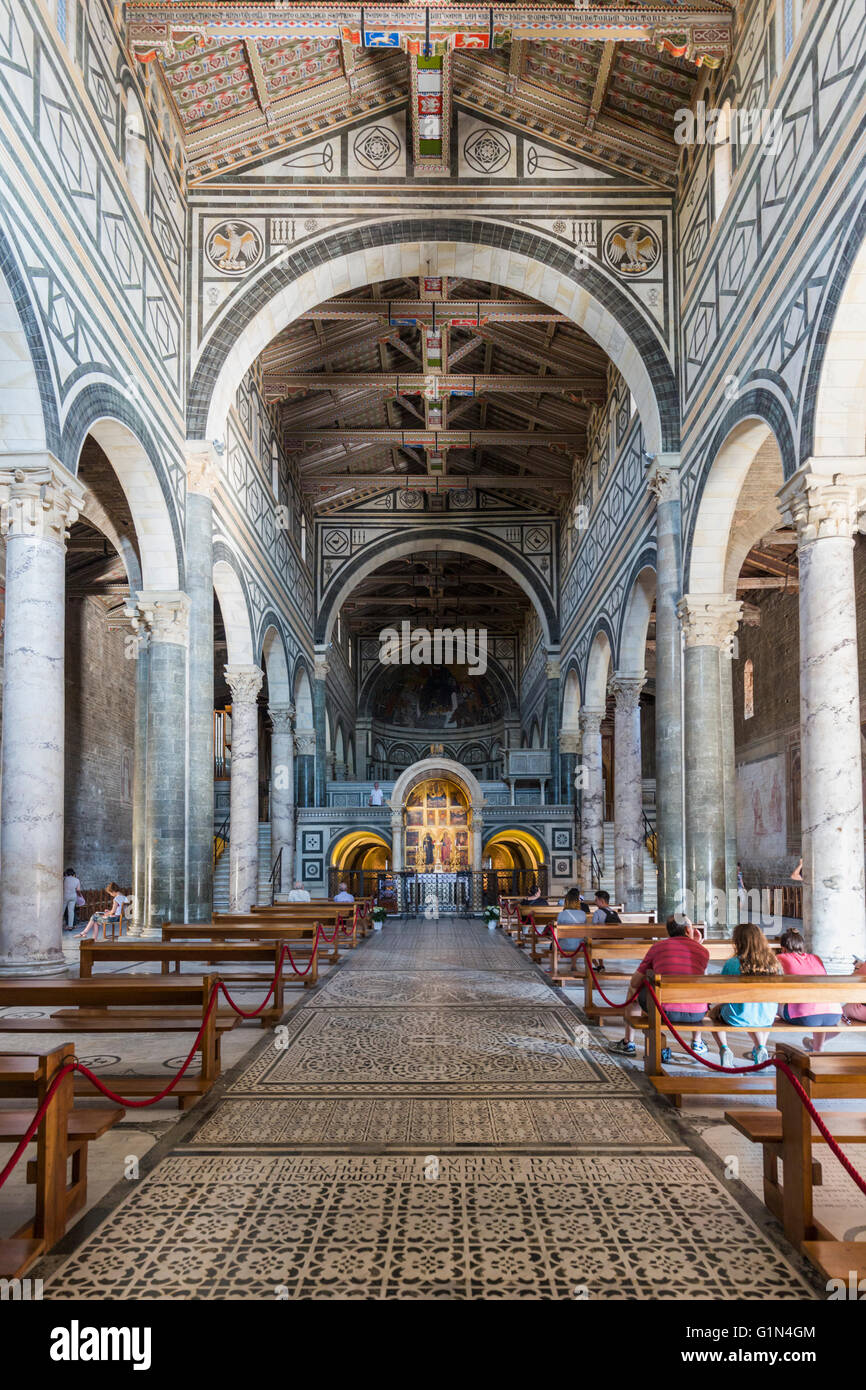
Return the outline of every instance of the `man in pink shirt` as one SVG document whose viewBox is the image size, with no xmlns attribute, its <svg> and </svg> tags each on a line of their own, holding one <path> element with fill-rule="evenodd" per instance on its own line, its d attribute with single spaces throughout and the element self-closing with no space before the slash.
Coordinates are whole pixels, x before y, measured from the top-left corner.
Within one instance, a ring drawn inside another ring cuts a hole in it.
<svg viewBox="0 0 866 1390">
<path fill-rule="evenodd" d="M 638 1016 L 647 1009 L 646 975 L 651 971 L 662 975 L 705 974 L 710 954 L 700 941 L 691 923 L 684 917 L 672 916 L 666 923 L 668 938 L 653 943 L 629 983 L 627 997 L 637 994 L 637 998 L 625 1011 L 625 1037 L 613 1046 L 613 1051 L 631 1056 L 635 1055 L 634 1030 L 629 1020 Z M 705 1018 L 707 1007 L 705 1002 L 681 1002 L 676 1010 L 667 1010 L 667 1016 L 673 1024 L 698 1023 Z M 708 1048 L 697 1032 L 692 1045 L 696 1052 L 705 1052 Z"/>
</svg>

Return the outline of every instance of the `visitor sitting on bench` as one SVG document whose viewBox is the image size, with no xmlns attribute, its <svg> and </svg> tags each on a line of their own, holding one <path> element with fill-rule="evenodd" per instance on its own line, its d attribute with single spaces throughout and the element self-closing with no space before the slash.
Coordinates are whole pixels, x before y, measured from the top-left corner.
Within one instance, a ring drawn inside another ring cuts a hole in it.
<svg viewBox="0 0 866 1390">
<path fill-rule="evenodd" d="M 781 969 L 761 930 L 756 924 L 747 923 L 735 925 L 732 938 L 735 955 L 724 963 L 721 974 L 751 976 L 774 976 L 781 973 Z M 750 1029 L 750 1037 L 753 1043 L 751 1060 L 757 1064 L 768 1061 L 766 1044 L 769 1029 L 776 1019 L 776 1002 L 744 1002 L 715 1005 L 711 1011 L 713 1021 Z M 722 1030 L 712 1032 L 719 1049 L 721 1066 L 731 1069 L 735 1064 L 734 1054 L 727 1045 L 726 1033 Z"/>
<path fill-rule="evenodd" d="M 544 906 L 548 905 L 548 899 L 542 896 L 540 886 L 537 882 L 533 892 L 525 898 L 521 900 L 521 906 L 529 906 L 533 905 Z"/>
<path fill-rule="evenodd" d="M 580 892 L 577 888 L 570 888 L 564 897 L 563 911 L 558 914 L 557 925 L 578 925 L 587 922 L 587 916 L 583 908 Z"/>
<path fill-rule="evenodd" d="M 621 924 L 621 920 L 618 914 L 610 908 L 610 893 L 604 890 L 598 890 L 595 895 L 594 905 L 595 909 L 591 919 L 593 924 L 597 925 L 606 924 Z"/>
<path fill-rule="evenodd" d="M 103 939 L 106 939 L 106 931 L 108 922 L 120 922 L 124 906 L 129 903 L 130 899 L 124 895 L 118 885 L 112 881 L 106 885 L 106 892 L 112 895 L 111 907 L 108 912 L 97 912 L 92 915 L 85 928 L 79 935 L 79 940 L 87 937 L 92 931 L 93 939 L 98 939 L 99 929 L 101 925 Z"/>
<path fill-rule="evenodd" d="M 344 881 L 339 884 L 339 891 L 332 900 L 336 903 L 354 903 L 354 895 L 348 892 L 347 885 Z"/>
<path fill-rule="evenodd" d="M 777 958 L 783 973 L 790 975 L 823 975 L 827 973 L 820 957 L 807 952 L 804 939 L 798 929 L 789 928 L 780 937 L 781 951 Z M 779 1008 L 779 1015 L 782 1021 L 808 1027 L 831 1027 L 841 1022 L 842 1005 L 803 1002 L 784 1004 Z M 804 1050 L 811 1052 L 820 1052 L 825 1042 L 835 1035 L 826 1033 L 817 1033 L 803 1040 Z"/>
<path fill-rule="evenodd" d="M 634 1031 L 629 1020 L 647 1012 L 646 976 L 651 971 L 660 975 L 705 975 L 710 956 L 703 944 L 691 935 L 692 925 L 683 915 L 675 915 L 668 918 L 666 925 L 668 938 L 653 942 L 628 985 L 627 998 L 637 993 L 637 999 L 625 1010 L 625 1037 L 613 1046 L 613 1051 L 631 1056 L 635 1054 Z M 666 1009 L 668 1019 L 674 1024 L 692 1024 L 702 1022 L 708 1007 L 705 1002 L 681 1002 L 676 1010 Z M 699 1033 L 695 1033 L 692 1045 L 694 1051 L 702 1053 L 708 1050 Z"/>
<path fill-rule="evenodd" d="M 287 896 L 288 903 L 309 903 L 311 900 L 310 892 L 304 887 L 300 881 L 295 881 L 292 889 Z"/>
<path fill-rule="evenodd" d="M 866 1003 L 853 1003 L 844 1005 L 843 1016 L 846 1021 L 852 1023 L 866 1023 Z M 855 958 L 852 973 L 866 975 L 866 962 Z"/>
</svg>

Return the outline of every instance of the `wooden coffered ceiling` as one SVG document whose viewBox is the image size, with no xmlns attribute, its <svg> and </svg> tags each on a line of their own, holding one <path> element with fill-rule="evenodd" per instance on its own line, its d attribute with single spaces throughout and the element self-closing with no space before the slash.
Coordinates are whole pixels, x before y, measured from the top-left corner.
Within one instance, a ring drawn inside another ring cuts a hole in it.
<svg viewBox="0 0 866 1390">
<path fill-rule="evenodd" d="M 128 42 L 132 57 L 158 75 L 184 137 L 191 181 L 225 173 L 359 118 L 409 103 L 417 135 L 420 101 L 411 98 L 413 67 L 426 50 L 443 55 L 443 121 L 456 106 L 505 120 L 661 187 L 673 185 L 679 149 L 673 138 L 675 111 L 690 103 L 701 67 L 720 65 L 730 50 L 737 0 L 665 0 L 599 6 L 584 0 L 572 7 L 369 6 L 254 4 L 219 6 L 199 0 L 169 5 L 128 0 Z M 441 130 L 446 167 L 449 130 Z"/>
<path fill-rule="evenodd" d="M 521 630 L 529 609 L 529 600 L 514 580 L 492 565 L 470 556 L 450 551 L 420 551 L 401 559 L 387 563 L 359 583 L 341 609 L 342 618 L 353 635 L 377 634 L 385 627 L 399 628 L 402 621 L 429 628 L 482 627 L 492 635 L 511 634 Z"/>
<path fill-rule="evenodd" d="M 435 489 L 478 486 L 523 494 L 547 507 L 569 489 L 574 457 L 585 454 L 590 411 L 605 400 L 608 357 L 586 333 L 544 305 L 484 282 L 451 278 L 442 283 L 442 298 L 424 301 L 418 280 L 391 280 L 333 300 L 310 311 L 279 333 L 258 359 L 265 399 L 279 407 L 285 449 L 297 458 L 303 488 L 323 502 L 398 484 Z M 435 314 L 442 361 L 431 368 L 429 337 Z M 441 476 L 430 476 L 444 454 Z"/>
</svg>

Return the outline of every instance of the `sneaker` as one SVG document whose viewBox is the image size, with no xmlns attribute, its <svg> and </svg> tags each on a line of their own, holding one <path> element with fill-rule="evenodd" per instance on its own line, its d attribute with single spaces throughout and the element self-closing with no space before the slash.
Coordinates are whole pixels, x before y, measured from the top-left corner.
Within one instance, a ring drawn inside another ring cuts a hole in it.
<svg viewBox="0 0 866 1390">
<path fill-rule="evenodd" d="M 752 1049 L 751 1057 L 753 1062 L 758 1065 L 767 1062 L 769 1058 L 768 1050 L 764 1047 L 757 1047 Z"/>
<path fill-rule="evenodd" d="M 705 1054 L 709 1051 L 708 1045 L 700 1038 L 692 1043 L 692 1051 L 700 1055 Z"/>
<path fill-rule="evenodd" d="M 628 1042 L 623 1038 L 611 1046 L 611 1051 L 621 1055 L 632 1056 L 636 1055 L 636 1047 L 634 1043 Z"/>
<path fill-rule="evenodd" d="M 808 1053 L 813 1053 L 815 1050 L 815 1040 L 813 1036 L 806 1036 L 803 1040 L 803 1048 Z"/>
<path fill-rule="evenodd" d="M 726 1046 L 720 1049 L 720 1065 L 726 1069 L 732 1069 L 735 1065 L 735 1060 L 733 1052 L 729 1047 Z"/>
</svg>

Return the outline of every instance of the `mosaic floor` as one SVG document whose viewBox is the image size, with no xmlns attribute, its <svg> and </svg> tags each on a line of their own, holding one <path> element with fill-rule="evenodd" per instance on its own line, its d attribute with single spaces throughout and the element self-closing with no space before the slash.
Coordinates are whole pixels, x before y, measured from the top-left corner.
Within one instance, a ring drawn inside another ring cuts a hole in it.
<svg viewBox="0 0 866 1390">
<path fill-rule="evenodd" d="M 50 1299 L 679 1299 L 802 1299 L 816 1296 L 797 1259 L 768 1234 L 762 1209 L 706 1162 L 640 1083 L 510 942 L 474 922 L 388 924 L 305 997 L 274 1033 L 266 1035 L 158 1149 L 137 1183 L 116 1189 L 45 1285 Z"/>
</svg>

